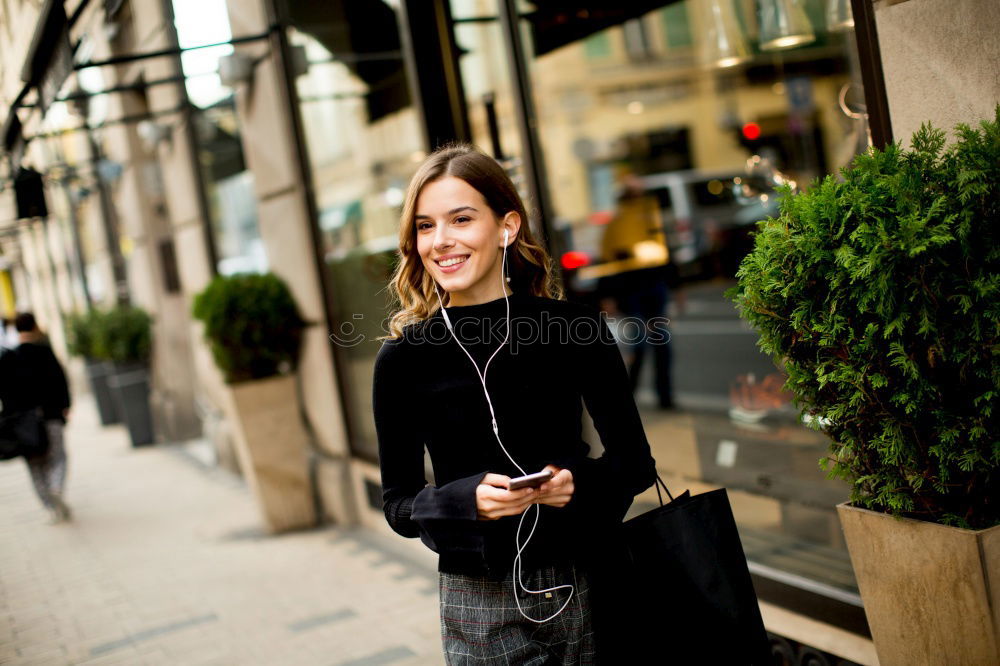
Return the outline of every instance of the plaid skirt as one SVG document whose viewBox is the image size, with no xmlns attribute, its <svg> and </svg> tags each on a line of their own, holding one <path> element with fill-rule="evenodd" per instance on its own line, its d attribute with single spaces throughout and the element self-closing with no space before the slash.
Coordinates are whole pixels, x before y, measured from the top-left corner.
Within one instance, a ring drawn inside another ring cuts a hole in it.
<svg viewBox="0 0 1000 666">
<path fill-rule="evenodd" d="M 539 666 L 543 664 L 577 665 L 595 663 L 595 651 L 589 599 L 589 580 L 581 569 L 570 564 L 522 571 L 522 580 L 528 589 L 543 589 L 565 584 L 573 584 L 572 599 L 558 616 L 540 625 L 527 619 L 518 611 L 518 599 L 525 614 L 536 619 L 543 619 L 555 614 L 566 601 L 570 589 L 559 589 L 547 594 L 529 594 L 518 587 L 515 594 L 512 572 L 501 582 L 487 578 L 440 572 L 439 581 L 442 638 L 446 665 L 516 665 Z"/>
</svg>

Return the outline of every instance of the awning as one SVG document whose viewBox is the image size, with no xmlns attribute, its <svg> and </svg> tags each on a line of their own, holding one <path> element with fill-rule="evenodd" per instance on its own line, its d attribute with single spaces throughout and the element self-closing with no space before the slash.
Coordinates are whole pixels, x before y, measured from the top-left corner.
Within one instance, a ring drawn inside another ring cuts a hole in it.
<svg viewBox="0 0 1000 666">
<path fill-rule="evenodd" d="M 597 0 L 574 1 L 570 0 L 534 0 L 537 11 L 529 13 L 526 18 L 531 23 L 535 56 L 539 56 L 608 28 L 639 17 L 651 11 L 673 4 L 679 0 Z"/>
</svg>

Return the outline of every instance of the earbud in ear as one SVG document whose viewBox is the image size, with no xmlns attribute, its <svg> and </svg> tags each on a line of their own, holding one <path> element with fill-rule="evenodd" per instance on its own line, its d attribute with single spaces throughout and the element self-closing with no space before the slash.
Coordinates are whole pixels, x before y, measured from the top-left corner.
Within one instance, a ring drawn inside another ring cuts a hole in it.
<svg viewBox="0 0 1000 666">
<path fill-rule="evenodd" d="M 510 231 L 505 229 L 504 236 L 504 244 L 505 248 L 508 244 L 509 232 Z"/>
</svg>

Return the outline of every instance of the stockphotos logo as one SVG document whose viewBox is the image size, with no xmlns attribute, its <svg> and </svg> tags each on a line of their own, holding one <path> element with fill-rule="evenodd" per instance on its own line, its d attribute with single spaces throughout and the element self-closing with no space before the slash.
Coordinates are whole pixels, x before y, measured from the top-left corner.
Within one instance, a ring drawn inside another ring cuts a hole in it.
<svg viewBox="0 0 1000 666">
<path fill-rule="evenodd" d="M 667 344 L 670 340 L 669 319 L 665 317 L 642 318 L 636 317 L 609 318 L 604 312 L 600 313 L 601 322 L 588 317 L 568 318 L 542 311 L 540 318 L 521 316 L 511 317 L 509 344 L 511 353 L 516 353 L 520 345 L 549 344 L 563 344 L 584 345 L 596 343 L 619 344 L 632 347 L 645 343 L 653 345 Z M 455 324 L 455 334 L 464 345 L 500 345 L 507 335 L 507 317 L 503 316 L 462 319 Z M 412 327 L 411 342 L 415 344 L 438 345 L 455 344 L 443 319 L 435 318 Z M 360 331 L 365 315 L 355 313 L 350 321 L 344 320 L 330 338 L 337 346 L 352 347 L 362 344 L 369 337 Z M 389 334 L 388 318 L 379 322 L 383 334 Z"/>
</svg>

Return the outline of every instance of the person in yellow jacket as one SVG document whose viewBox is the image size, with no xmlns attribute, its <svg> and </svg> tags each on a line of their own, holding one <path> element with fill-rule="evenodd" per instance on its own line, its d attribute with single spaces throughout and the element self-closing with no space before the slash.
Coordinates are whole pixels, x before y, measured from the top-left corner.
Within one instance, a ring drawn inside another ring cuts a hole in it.
<svg viewBox="0 0 1000 666">
<path fill-rule="evenodd" d="M 617 213 L 608 225 L 602 240 L 602 259 L 611 271 L 600 280 L 599 290 L 613 300 L 616 308 L 624 317 L 641 320 L 641 326 L 624 326 L 619 329 L 627 333 L 638 331 L 639 335 L 621 341 L 629 353 L 628 371 L 632 389 L 636 390 L 647 347 L 652 349 L 655 363 L 655 385 L 660 407 L 666 409 L 674 408 L 671 374 L 672 359 L 666 318 L 672 267 L 669 262 L 669 253 L 658 199 L 645 191 L 639 178 L 632 173 L 622 177 L 622 191 L 617 203 Z"/>
</svg>

